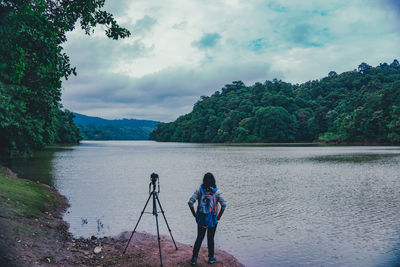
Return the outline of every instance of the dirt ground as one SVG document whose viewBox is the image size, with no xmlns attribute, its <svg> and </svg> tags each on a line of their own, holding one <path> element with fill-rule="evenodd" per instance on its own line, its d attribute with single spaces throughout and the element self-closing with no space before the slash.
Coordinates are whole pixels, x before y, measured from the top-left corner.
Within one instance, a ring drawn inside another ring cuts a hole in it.
<svg viewBox="0 0 400 267">
<path fill-rule="evenodd" d="M 55 189 L 49 187 L 50 191 L 58 196 L 60 204 L 56 210 L 43 212 L 40 216 L 15 216 L 6 205 L 2 205 L 0 200 L 0 266 L 120 266 L 160 266 L 158 244 L 155 236 L 136 232 L 125 255 L 122 253 L 131 233 L 126 232 L 117 237 L 111 237 L 83 239 L 74 239 L 68 231 L 68 224 L 62 220 L 62 215 L 68 206 L 66 198 L 57 193 Z M 161 240 L 163 266 L 191 266 L 189 262 L 193 246 L 177 243 L 178 250 L 176 250 L 170 238 L 163 236 Z M 214 266 L 243 266 L 231 255 L 223 251 L 216 251 L 217 262 L 211 265 Z M 196 266 L 211 266 L 207 261 L 207 248 L 202 248 Z"/>
</svg>

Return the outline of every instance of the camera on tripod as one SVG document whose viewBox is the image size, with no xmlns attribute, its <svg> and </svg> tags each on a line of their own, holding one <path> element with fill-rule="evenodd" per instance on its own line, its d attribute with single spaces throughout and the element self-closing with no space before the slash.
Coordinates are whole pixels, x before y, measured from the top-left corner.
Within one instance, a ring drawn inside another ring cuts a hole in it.
<svg viewBox="0 0 400 267">
<path fill-rule="evenodd" d="M 172 232 L 169 226 L 160 201 L 157 194 L 160 193 L 159 176 L 157 173 L 153 173 L 150 175 L 149 192 L 149 196 L 144 207 L 136 224 L 134 230 L 133 230 L 129 239 L 123 252 L 123 254 L 125 254 L 139 223 L 142 217 L 151 198 L 152 198 L 153 208 L 152 214 L 155 216 L 156 221 L 157 235 L 159 251 L 160 259 L 160 266 L 163 266 L 162 262 L 162 258 L 161 249 L 159 228 L 158 221 L 158 214 L 159 212 L 157 208 L 157 204 L 158 204 L 166 224 L 172 240 L 177 251 L 179 249 L 178 248 L 172 235 Z M 156 184 L 158 184 L 158 192 L 156 190 Z M 151 190 L 151 186 L 153 187 Z"/>
<path fill-rule="evenodd" d="M 151 183 L 150 181 L 149 188 L 149 193 L 151 193 L 151 185 L 153 185 L 153 191 L 156 191 L 156 184 L 158 181 L 158 193 L 160 193 L 159 176 L 157 173 L 152 173 L 150 177 Z"/>
</svg>

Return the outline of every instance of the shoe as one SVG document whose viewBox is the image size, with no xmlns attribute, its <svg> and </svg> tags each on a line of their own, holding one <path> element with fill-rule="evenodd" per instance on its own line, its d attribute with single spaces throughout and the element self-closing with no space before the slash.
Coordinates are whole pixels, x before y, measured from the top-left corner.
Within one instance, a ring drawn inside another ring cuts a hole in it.
<svg viewBox="0 0 400 267">
<path fill-rule="evenodd" d="M 190 259 L 190 264 L 193 265 L 195 265 L 197 262 L 197 258 L 196 257 L 192 257 L 191 261 Z"/>
<path fill-rule="evenodd" d="M 211 264 L 216 262 L 217 261 L 216 257 L 210 257 L 208 261 L 208 263 L 210 263 Z"/>
</svg>

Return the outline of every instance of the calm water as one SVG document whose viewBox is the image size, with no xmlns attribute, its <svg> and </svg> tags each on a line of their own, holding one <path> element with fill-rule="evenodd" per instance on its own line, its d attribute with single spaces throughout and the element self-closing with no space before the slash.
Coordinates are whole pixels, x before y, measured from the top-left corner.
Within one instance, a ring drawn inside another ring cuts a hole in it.
<svg viewBox="0 0 400 267">
<path fill-rule="evenodd" d="M 160 198 L 175 239 L 180 242 L 192 244 L 195 238 L 196 225 L 187 205 L 188 198 L 199 185 L 205 172 L 210 171 L 216 176 L 218 187 L 223 191 L 228 204 L 227 209 L 218 227 L 216 238 L 216 246 L 233 254 L 247 266 L 396 266 L 400 261 L 400 147 L 300 147 L 236 146 L 120 141 L 84 142 L 79 146 L 52 149 L 38 154 L 31 160 L 15 160 L 7 164 L 16 171 L 28 178 L 52 184 L 69 199 L 71 206 L 63 218 L 70 223 L 70 230 L 75 236 L 114 235 L 133 229 L 148 196 L 149 175 L 154 171 L 160 175 L 161 189 Z M 137 230 L 156 234 L 154 216 L 145 214 Z M 160 221 L 162 234 L 168 234 L 164 221 Z"/>
</svg>

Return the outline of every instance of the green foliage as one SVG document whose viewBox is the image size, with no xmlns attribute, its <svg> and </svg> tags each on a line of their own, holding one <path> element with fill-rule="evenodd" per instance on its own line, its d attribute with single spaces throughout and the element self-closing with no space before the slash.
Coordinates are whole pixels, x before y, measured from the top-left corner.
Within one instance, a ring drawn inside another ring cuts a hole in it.
<svg viewBox="0 0 400 267">
<path fill-rule="evenodd" d="M 292 142 L 296 139 L 294 138 L 296 129 L 296 120 L 295 116 L 289 114 L 289 113 L 285 108 L 281 107 L 271 106 L 261 107 L 256 111 L 255 117 L 256 119 L 255 132 L 258 136 L 262 138 L 262 141 L 271 142 Z"/>
<path fill-rule="evenodd" d="M 388 123 L 388 128 L 389 132 L 388 137 L 390 141 L 396 143 L 400 143 L 400 105 L 393 105 L 390 112 L 391 120 L 389 124 Z"/>
<path fill-rule="evenodd" d="M 226 86 L 209 97 L 204 96 L 195 104 L 192 112 L 180 117 L 174 122 L 159 124 L 155 130 L 149 135 L 151 139 L 159 141 L 198 142 L 306 142 L 317 141 L 341 143 L 360 142 L 400 143 L 400 63 L 395 59 L 392 64 L 383 63 L 376 67 L 372 67 L 365 63 L 360 64 L 357 71 L 346 72 L 341 74 L 331 71 L 328 76 L 322 79 L 294 85 L 277 80 L 267 81 L 263 84 L 257 83 L 247 88 L 242 82 L 234 82 Z"/>
<path fill-rule="evenodd" d="M 111 125 L 113 124 L 105 125 L 98 125 L 90 124 L 86 126 L 78 125 L 78 126 L 83 139 L 86 140 L 148 140 L 149 134 L 154 128 L 141 127 L 121 126 Z"/>
<path fill-rule="evenodd" d="M 0 5 L 0 136 L 0 153 L 23 152 L 29 152 L 33 149 L 39 149 L 54 142 L 78 142 L 79 134 L 73 124 L 70 112 L 60 110 L 62 78 L 66 79 L 72 74 L 76 74 L 75 69 L 70 66 L 69 58 L 63 51 L 62 45 L 66 40 L 66 32 L 73 30 L 78 20 L 87 34 L 91 33 L 96 25 L 101 24 L 107 28 L 106 35 L 113 39 L 123 38 L 130 35 L 129 31 L 118 26 L 111 14 L 101 10 L 105 0 L 87 0 L 65 1 L 43 0 L 1 0 Z"/>
<path fill-rule="evenodd" d="M 68 110 L 67 109 L 63 111 L 59 109 L 57 110 L 56 111 L 56 124 L 57 122 L 56 128 L 57 130 L 55 138 L 55 142 L 61 144 L 69 144 L 78 143 L 81 139 L 79 129 L 75 124 L 73 118 L 74 118 L 74 114 Z"/>
</svg>

